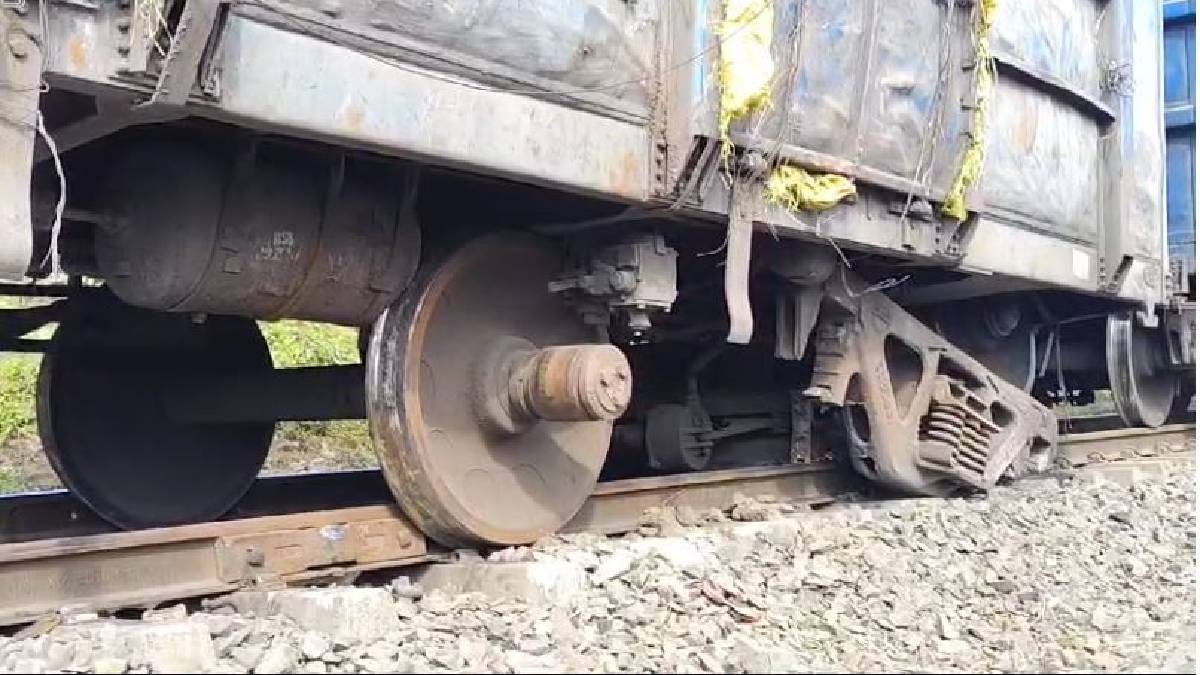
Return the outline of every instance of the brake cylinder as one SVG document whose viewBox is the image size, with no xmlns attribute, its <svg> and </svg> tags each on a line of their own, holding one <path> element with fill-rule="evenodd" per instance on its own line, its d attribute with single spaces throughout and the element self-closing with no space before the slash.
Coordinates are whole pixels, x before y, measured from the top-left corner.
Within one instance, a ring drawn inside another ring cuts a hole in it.
<svg viewBox="0 0 1200 675">
<path fill-rule="evenodd" d="M 297 318 L 353 325 L 368 325 L 411 281 L 419 258 L 420 235 L 415 213 L 416 170 L 390 162 L 312 151 L 280 143 L 255 142 L 233 157 L 206 150 L 193 143 L 159 143 L 134 147 L 114 161 L 105 187 L 114 217 L 96 230 L 95 247 L 98 269 L 116 295 L 129 304 L 156 310 L 239 315 L 262 319 Z"/>
</svg>

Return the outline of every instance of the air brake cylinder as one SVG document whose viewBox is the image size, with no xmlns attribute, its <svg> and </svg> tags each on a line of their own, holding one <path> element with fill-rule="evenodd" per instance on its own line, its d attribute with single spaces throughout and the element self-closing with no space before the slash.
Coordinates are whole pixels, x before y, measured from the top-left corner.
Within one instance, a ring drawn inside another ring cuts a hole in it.
<svg viewBox="0 0 1200 675">
<path fill-rule="evenodd" d="M 415 214 L 416 172 L 394 164 L 308 151 L 282 144 L 259 142 L 232 158 L 209 152 L 195 144 L 171 143 L 142 144 L 114 161 L 106 187 L 114 218 L 97 228 L 95 244 L 97 266 L 113 292 L 129 304 L 156 310 L 240 315 L 257 318 L 297 318 L 353 325 L 368 325 L 411 281 L 419 258 L 420 236 Z"/>
</svg>

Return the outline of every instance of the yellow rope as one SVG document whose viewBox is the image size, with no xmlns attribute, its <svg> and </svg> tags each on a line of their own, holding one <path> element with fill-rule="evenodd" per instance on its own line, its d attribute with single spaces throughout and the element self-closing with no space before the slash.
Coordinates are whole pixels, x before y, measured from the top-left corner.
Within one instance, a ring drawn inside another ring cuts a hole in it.
<svg viewBox="0 0 1200 675">
<path fill-rule="evenodd" d="M 734 121 L 768 108 L 771 101 L 771 87 L 775 66 L 771 52 L 774 13 L 773 0 L 725 0 L 722 19 L 716 31 L 720 40 L 719 75 L 720 90 L 719 131 L 723 157 L 728 158 L 732 150 L 729 134 L 730 127 Z M 767 200 L 794 210 L 824 210 L 855 194 L 855 186 L 848 178 L 832 174 L 811 174 L 802 168 L 791 166 L 779 166 L 772 173 L 764 187 Z"/>
<path fill-rule="evenodd" d="M 941 208 L 942 213 L 961 222 L 967 218 L 966 201 L 966 192 L 979 178 L 982 172 L 984 160 L 984 149 L 989 107 L 994 85 L 990 32 L 994 22 L 999 0 L 980 0 L 980 10 L 976 26 L 975 101 L 968 143 L 960 167 Z"/>
<path fill-rule="evenodd" d="M 843 200 L 854 196 L 857 192 L 854 183 L 846 177 L 835 174 L 811 174 L 802 168 L 784 165 L 776 168 L 768 179 L 765 191 L 766 199 L 770 202 L 784 206 L 792 210 L 822 211 L 833 207 Z"/>
<path fill-rule="evenodd" d="M 729 129 L 732 122 L 767 107 L 770 102 L 770 84 L 775 71 L 771 52 L 774 12 L 771 0 L 725 0 L 722 20 L 717 31 L 720 41 L 719 72 L 720 94 L 719 130 L 725 156 L 730 152 Z"/>
</svg>

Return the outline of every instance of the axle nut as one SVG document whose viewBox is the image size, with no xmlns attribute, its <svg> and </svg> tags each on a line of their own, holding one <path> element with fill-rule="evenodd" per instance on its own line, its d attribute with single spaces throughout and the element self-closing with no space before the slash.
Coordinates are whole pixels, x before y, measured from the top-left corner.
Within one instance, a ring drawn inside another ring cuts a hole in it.
<svg viewBox="0 0 1200 675">
<path fill-rule="evenodd" d="M 631 398 L 631 370 L 625 355 L 613 345 L 572 345 L 542 348 L 533 360 L 533 377 L 526 383 L 530 408 L 541 419 L 568 421 L 614 420 L 624 412 Z"/>
<path fill-rule="evenodd" d="M 581 344 L 538 348 L 523 338 L 509 336 L 496 341 L 475 365 L 474 407 L 480 420 L 493 430 L 508 434 L 522 433 L 538 420 L 559 421 L 608 421 L 618 418 L 629 404 L 632 393 L 631 370 L 625 355 L 612 344 Z"/>
</svg>

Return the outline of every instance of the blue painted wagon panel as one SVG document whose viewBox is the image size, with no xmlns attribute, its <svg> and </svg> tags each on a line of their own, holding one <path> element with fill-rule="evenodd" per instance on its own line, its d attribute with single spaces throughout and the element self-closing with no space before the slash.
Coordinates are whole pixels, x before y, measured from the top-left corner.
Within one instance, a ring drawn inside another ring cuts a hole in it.
<svg viewBox="0 0 1200 675">
<path fill-rule="evenodd" d="M 1084 242 L 1097 242 L 1100 215 L 1101 149 L 1099 138 L 1102 132 L 1095 120 L 1059 100 L 1032 92 L 1029 87 L 1002 77 L 995 88 L 985 166 L 978 188 L 985 206 L 996 213 L 1012 216 Z"/>
<path fill-rule="evenodd" d="M 1191 260 L 1190 267 L 1194 268 L 1196 219 L 1195 210 L 1195 5 L 1193 0 L 1169 0 L 1163 4 L 1164 96 L 1167 148 L 1166 168 L 1167 174 L 1167 234 L 1171 256 Z"/>
<path fill-rule="evenodd" d="M 867 3 L 847 3 L 843 0 L 813 0 L 804 4 L 805 22 L 813 29 L 800 31 L 795 88 L 790 103 L 793 124 L 789 125 L 788 132 L 793 142 L 820 152 L 837 154 L 843 151 L 850 136 L 847 132 L 858 115 L 854 99 L 859 86 L 853 72 L 842 65 L 855 62 L 863 51 L 867 38 Z M 777 29 L 776 44 L 786 45 L 787 25 L 781 22 Z"/>
<path fill-rule="evenodd" d="M 1003 0 L 997 13 L 993 39 L 996 53 L 1008 56 L 1041 72 L 1055 77 L 1093 95 L 1100 94 L 1100 69 L 1095 65 L 1100 62 L 1096 33 L 1099 16 L 1099 3 L 1074 0 Z"/>
<path fill-rule="evenodd" d="M 1167 143 L 1167 186 L 1168 202 L 1167 206 L 1168 234 L 1171 256 L 1194 259 L 1195 255 L 1195 197 L 1194 193 L 1195 179 L 1195 142 L 1194 133 L 1169 135 Z"/>
</svg>

